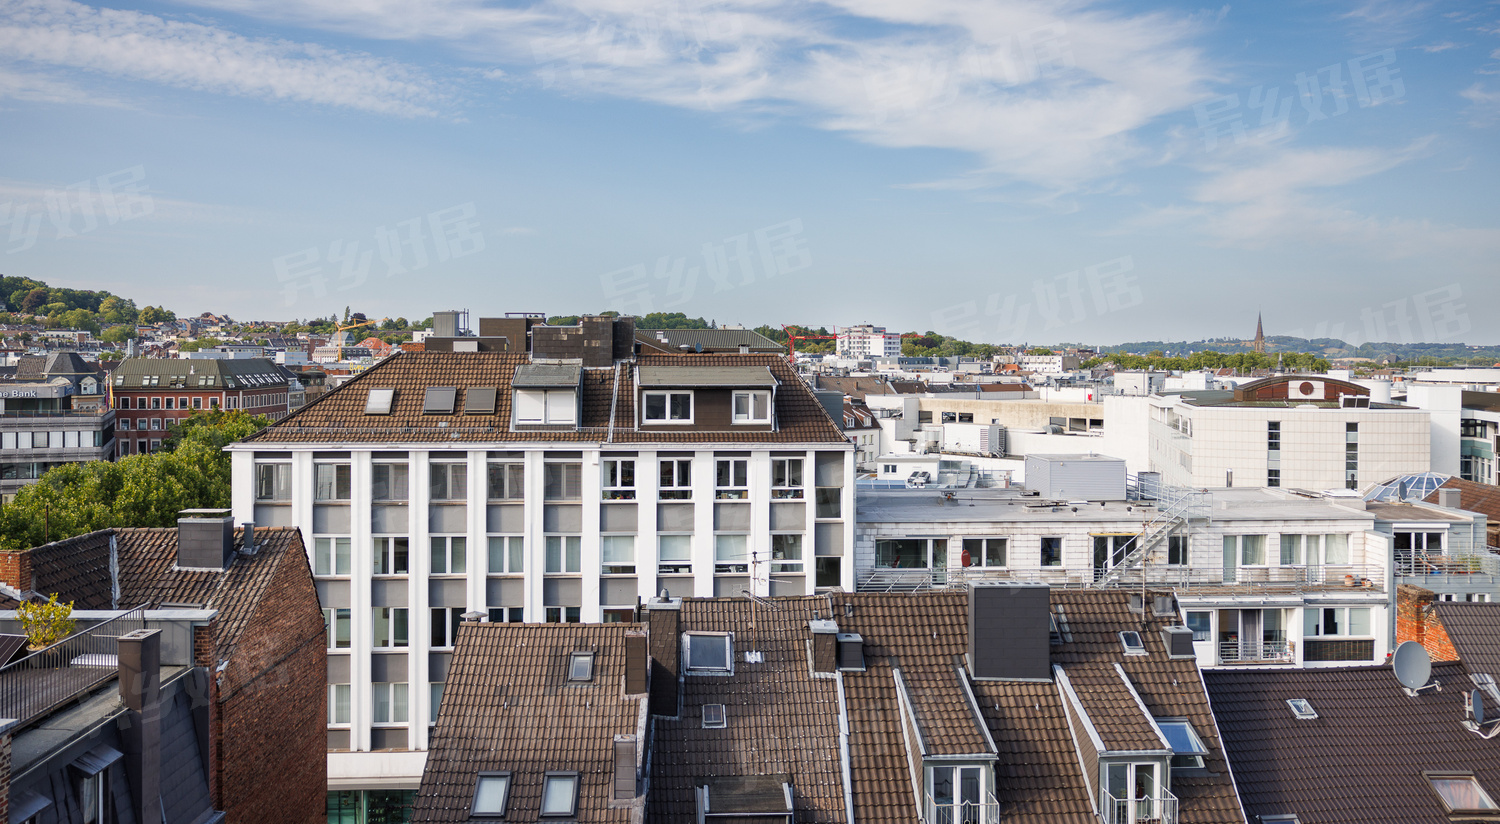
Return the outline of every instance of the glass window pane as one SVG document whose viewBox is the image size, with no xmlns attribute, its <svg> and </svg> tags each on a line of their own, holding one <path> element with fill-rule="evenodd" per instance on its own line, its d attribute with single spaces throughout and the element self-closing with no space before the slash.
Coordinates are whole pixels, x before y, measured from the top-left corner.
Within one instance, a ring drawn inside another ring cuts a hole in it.
<svg viewBox="0 0 1500 824">
<path fill-rule="evenodd" d="M 570 815 L 573 811 L 573 804 L 577 780 L 576 776 L 546 776 L 541 809 L 541 815 Z"/>
<path fill-rule="evenodd" d="M 510 572 L 515 573 L 519 573 L 524 572 L 524 539 L 519 536 L 509 537 L 509 556 Z"/>
<path fill-rule="evenodd" d="M 351 573 L 351 538 L 336 538 L 334 542 L 336 575 L 347 575 Z"/>
<path fill-rule="evenodd" d="M 1370 618 L 1371 612 L 1369 608 L 1350 608 L 1348 615 L 1348 635 L 1363 636 L 1371 634 Z"/>
<path fill-rule="evenodd" d="M 476 814 L 493 814 L 498 815 L 504 812 L 504 803 L 509 776 L 481 776 L 478 781 L 472 812 Z"/>
<path fill-rule="evenodd" d="M 447 554 L 446 539 L 434 536 L 430 538 L 430 573 L 435 574 L 442 574 L 447 572 Z"/>
<path fill-rule="evenodd" d="M 507 538 L 491 536 L 488 540 L 488 573 L 497 574 L 506 572 L 507 550 Z"/>
<path fill-rule="evenodd" d="M 579 572 L 581 567 L 581 538 L 576 536 L 565 536 L 565 561 L 566 571 L 572 573 Z"/>
<path fill-rule="evenodd" d="M 1329 534 L 1324 537 L 1324 546 L 1325 564 L 1336 565 L 1348 563 L 1348 534 Z"/>
<path fill-rule="evenodd" d="M 729 640 L 727 636 L 694 634 L 689 636 L 689 650 L 690 656 L 689 667 L 693 669 L 711 669 L 728 670 Z"/>
<path fill-rule="evenodd" d="M 449 539 L 451 544 L 451 559 L 449 569 L 451 573 L 457 574 L 466 573 L 466 537 L 453 537 Z"/>
<path fill-rule="evenodd" d="M 1300 565 L 1302 561 L 1302 535 L 1282 534 L 1280 538 L 1280 553 L 1279 564 L 1284 565 Z"/>
<path fill-rule="evenodd" d="M 692 535 L 664 535 L 659 537 L 659 560 L 664 561 L 691 561 Z"/>
</svg>

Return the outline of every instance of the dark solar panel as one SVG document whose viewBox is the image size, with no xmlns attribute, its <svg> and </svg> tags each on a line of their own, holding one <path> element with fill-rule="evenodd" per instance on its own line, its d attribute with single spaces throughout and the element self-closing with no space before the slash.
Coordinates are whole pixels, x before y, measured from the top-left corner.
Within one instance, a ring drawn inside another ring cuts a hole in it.
<svg viewBox="0 0 1500 824">
<path fill-rule="evenodd" d="M 27 638 L 23 635 L 0 634 L 0 666 L 7 665 L 26 644 Z"/>
</svg>

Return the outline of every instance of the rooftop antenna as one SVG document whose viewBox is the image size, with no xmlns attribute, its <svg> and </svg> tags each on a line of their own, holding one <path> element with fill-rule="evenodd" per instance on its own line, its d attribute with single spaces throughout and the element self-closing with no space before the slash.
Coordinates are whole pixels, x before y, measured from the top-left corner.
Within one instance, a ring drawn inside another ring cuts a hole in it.
<svg viewBox="0 0 1500 824">
<path fill-rule="evenodd" d="M 1417 641 L 1403 641 L 1396 649 L 1392 659 L 1392 665 L 1395 676 L 1406 694 L 1414 697 L 1429 689 L 1441 691 L 1441 683 L 1431 682 L 1431 659 L 1426 649 Z"/>
<path fill-rule="evenodd" d="M 1465 694 L 1466 701 L 1465 705 L 1466 717 L 1464 727 L 1488 740 L 1500 733 L 1500 718 L 1486 718 L 1486 712 L 1484 704 L 1484 689 L 1476 688 Z"/>
</svg>

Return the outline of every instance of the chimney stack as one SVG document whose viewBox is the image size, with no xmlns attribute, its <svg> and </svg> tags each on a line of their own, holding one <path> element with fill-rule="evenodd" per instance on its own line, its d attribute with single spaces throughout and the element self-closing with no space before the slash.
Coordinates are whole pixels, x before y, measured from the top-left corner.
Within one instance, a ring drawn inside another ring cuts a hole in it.
<svg viewBox="0 0 1500 824">
<path fill-rule="evenodd" d="M 968 662 L 972 678 L 1037 681 L 1051 681 L 1050 656 L 1051 633 L 1050 590 L 1046 585 L 975 584 L 969 589 L 968 608 Z"/>
<path fill-rule="evenodd" d="M 651 662 L 648 647 L 648 636 L 646 632 L 627 632 L 625 639 L 626 668 L 625 675 L 625 694 L 630 695 L 639 695 L 647 692 L 649 685 L 649 671 Z"/>
<path fill-rule="evenodd" d="M 122 740 L 125 749 L 127 777 L 130 783 L 134 817 L 141 824 L 162 824 L 161 780 L 160 629 L 139 629 L 118 637 L 119 690 L 127 711 L 120 721 Z"/>
<path fill-rule="evenodd" d="M 178 568 L 213 570 L 222 571 L 232 565 L 234 552 L 233 520 L 228 509 L 190 509 L 181 511 L 178 518 L 178 542 L 176 564 Z"/>
<path fill-rule="evenodd" d="M 1462 509 L 1460 490 L 1453 488 L 1439 488 L 1437 491 L 1437 501 L 1439 506 L 1454 509 Z"/>
<path fill-rule="evenodd" d="M 812 637 L 812 669 L 814 673 L 830 674 L 837 671 L 838 641 L 838 627 L 834 620 L 810 620 L 809 627 Z"/>
<path fill-rule="evenodd" d="M 649 710 L 652 715 L 675 717 L 679 714 L 678 678 L 680 667 L 680 620 L 681 600 L 668 597 L 651 598 L 645 605 L 648 614 L 649 644 L 651 661 Z"/>
</svg>

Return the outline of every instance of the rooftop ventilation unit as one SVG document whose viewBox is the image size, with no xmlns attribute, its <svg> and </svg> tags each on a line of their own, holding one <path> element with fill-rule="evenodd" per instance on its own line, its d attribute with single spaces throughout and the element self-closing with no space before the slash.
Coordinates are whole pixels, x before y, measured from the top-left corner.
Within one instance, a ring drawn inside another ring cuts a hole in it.
<svg viewBox="0 0 1500 824">
<path fill-rule="evenodd" d="M 1196 657 L 1193 645 L 1193 630 L 1185 626 L 1164 627 L 1161 631 L 1163 642 L 1169 658 L 1178 659 L 1188 659 Z"/>
</svg>

